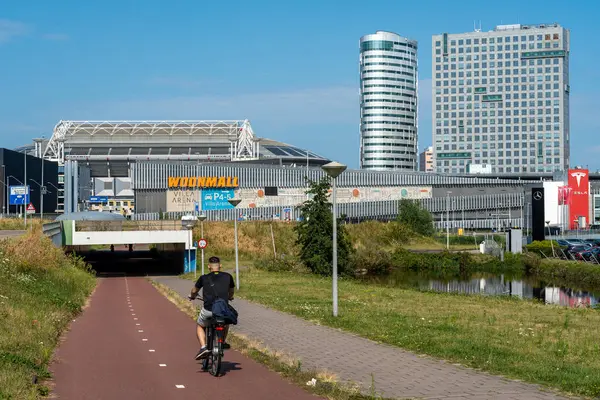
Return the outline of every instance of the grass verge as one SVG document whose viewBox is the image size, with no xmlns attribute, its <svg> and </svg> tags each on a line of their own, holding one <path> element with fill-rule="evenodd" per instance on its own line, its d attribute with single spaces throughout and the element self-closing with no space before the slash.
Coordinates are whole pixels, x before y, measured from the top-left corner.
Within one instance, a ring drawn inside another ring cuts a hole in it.
<svg viewBox="0 0 600 400">
<path fill-rule="evenodd" d="M 597 327 L 600 323 L 600 312 L 592 309 L 572 309 L 510 298 L 499 298 L 423 292 L 363 283 L 350 279 L 340 279 L 339 284 L 339 299 L 340 315 L 336 318 L 331 317 L 331 279 L 306 274 L 262 271 L 255 268 L 242 271 L 240 297 L 316 322 L 355 333 L 367 338 L 504 376 L 542 385 L 578 395 L 595 396 L 600 395 L 600 349 Z"/>
<path fill-rule="evenodd" d="M 0 218 L 0 230 L 27 230 L 33 228 L 33 230 L 41 230 L 43 224 L 48 223 L 53 221 L 50 220 L 41 220 L 38 218 L 28 218 L 27 225 L 26 227 L 23 219 L 15 218 Z"/>
<path fill-rule="evenodd" d="M 293 383 L 316 395 L 325 397 L 332 400 L 386 400 L 375 394 L 373 389 L 370 395 L 361 394 L 357 387 L 339 383 L 335 375 L 327 371 L 320 371 L 304 370 L 300 361 L 291 355 L 270 350 L 258 341 L 250 339 L 238 333 L 231 332 L 228 336 L 228 341 L 235 350 L 264 365 L 271 370 L 276 372 Z M 150 280 L 155 288 L 182 311 L 192 318 L 196 319 L 198 311 L 197 307 L 163 284 Z M 314 387 L 306 384 L 313 379 L 317 380 Z"/>
<path fill-rule="evenodd" d="M 0 242 L 0 321 L 0 399 L 36 399 L 40 396 L 47 395 L 50 390 L 41 382 L 51 376 L 47 367 L 61 334 L 75 314 L 79 312 L 95 285 L 95 279 L 89 272 L 85 263 L 78 259 L 65 256 L 60 249 L 54 247 L 49 239 L 39 233 L 30 232 L 25 235 Z"/>
</svg>

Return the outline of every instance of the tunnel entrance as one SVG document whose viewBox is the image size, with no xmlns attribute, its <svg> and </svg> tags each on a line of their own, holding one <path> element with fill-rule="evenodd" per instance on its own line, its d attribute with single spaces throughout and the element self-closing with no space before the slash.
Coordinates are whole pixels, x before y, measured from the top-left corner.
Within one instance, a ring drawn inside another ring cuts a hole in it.
<svg viewBox="0 0 600 400">
<path fill-rule="evenodd" d="M 77 255 L 83 257 L 86 262 L 96 271 L 96 275 L 101 277 L 120 276 L 153 276 L 176 275 L 183 273 L 184 263 L 184 255 L 182 250 L 176 249 L 169 251 L 157 251 L 146 246 L 134 246 L 130 249 L 130 245 L 115 245 L 113 252 L 109 245 L 101 248 L 95 247 L 79 246 L 74 250 Z"/>
</svg>

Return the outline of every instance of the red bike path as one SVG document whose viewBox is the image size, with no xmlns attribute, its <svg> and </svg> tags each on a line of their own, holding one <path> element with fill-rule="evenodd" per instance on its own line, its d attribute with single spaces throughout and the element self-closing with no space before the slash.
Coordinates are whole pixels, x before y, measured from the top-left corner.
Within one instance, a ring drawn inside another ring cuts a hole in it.
<svg viewBox="0 0 600 400">
<path fill-rule="evenodd" d="M 315 399 L 316 397 L 302 389 L 289 383 L 277 374 L 232 349 L 225 352 L 223 363 L 224 376 L 216 378 L 201 370 L 201 364 L 193 359 L 199 347 L 195 334 L 195 322 L 164 297 L 144 278 L 123 278 L 101 278 L 89 305 L 73 323 L 63 342 L 57 350 L 51 368 L 53 379 L 52 397 L 62 399 L 93 400 L 100 399 L 210 399 Z"/>
</svg>

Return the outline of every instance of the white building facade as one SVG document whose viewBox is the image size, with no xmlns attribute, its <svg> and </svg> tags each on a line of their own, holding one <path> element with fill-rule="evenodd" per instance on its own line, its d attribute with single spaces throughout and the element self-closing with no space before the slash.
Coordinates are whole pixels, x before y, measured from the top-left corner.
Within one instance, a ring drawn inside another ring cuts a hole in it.
<svg viewBox="0 0 600 400">
<path fill-rule="evenodd" d="M 570 32 L 558 24 L 522 25 L 498 25 L 494 30 L 487 32 L 476 31 L 467 33 L 434 35 L 432 39 L 432 129 L 435 170 L 442 173 L 466 173 L 469 165 L 490 164 L 493 173 L 553 172 L 568 169 L 570 160 L 569 97 L 569 72 Z"/>
<path fill-rule="evenodd" d="M 414 171 L 418 170 L 417 125 L 417 95 L 418 87 L 417 42 L 390 32 L 379 31 L 374 34 L 363 36 L 360 40 L 360 163 L 361 169 L 382 170 L 403 170 Z"/>
</svg>

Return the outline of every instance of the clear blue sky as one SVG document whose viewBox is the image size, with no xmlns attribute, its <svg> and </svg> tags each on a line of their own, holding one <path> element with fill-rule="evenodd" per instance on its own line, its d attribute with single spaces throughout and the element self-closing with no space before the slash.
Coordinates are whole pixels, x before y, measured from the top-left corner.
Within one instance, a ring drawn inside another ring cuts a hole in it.
<svg viewBox="0 0 600 400">
<path fill-rule="evenodd" d="M 571 30 L 571 97 L 572 163 L 600 169 L 600 122 L 597 98 L 600 91 L 600 43 L 597 30 L 600 3 L 588 0 L 569 7 L 565 1 L 506 0 L 501 2 L 465 1 L 289 1 L 285 2 L 249 1 L 115 1 L 4 1 L 0 11 L 0 147 L 14 147 L 42 135 L 50 136 L 54 125 L 60 120 L 153 119 L 249 119 L 257 135 L 305 147 L 354 167 L 358 167 L 358 41 L 361 35 L 387 29 L 419 41 L 420 109 L 419 143 L 421 148 L 431 144 L 431 35 L 444 32 L 465 32 L 473 29 L 473 20 L 480 20 L 485 31 L 498 24 L 558 22 Z"/>
</svg>

